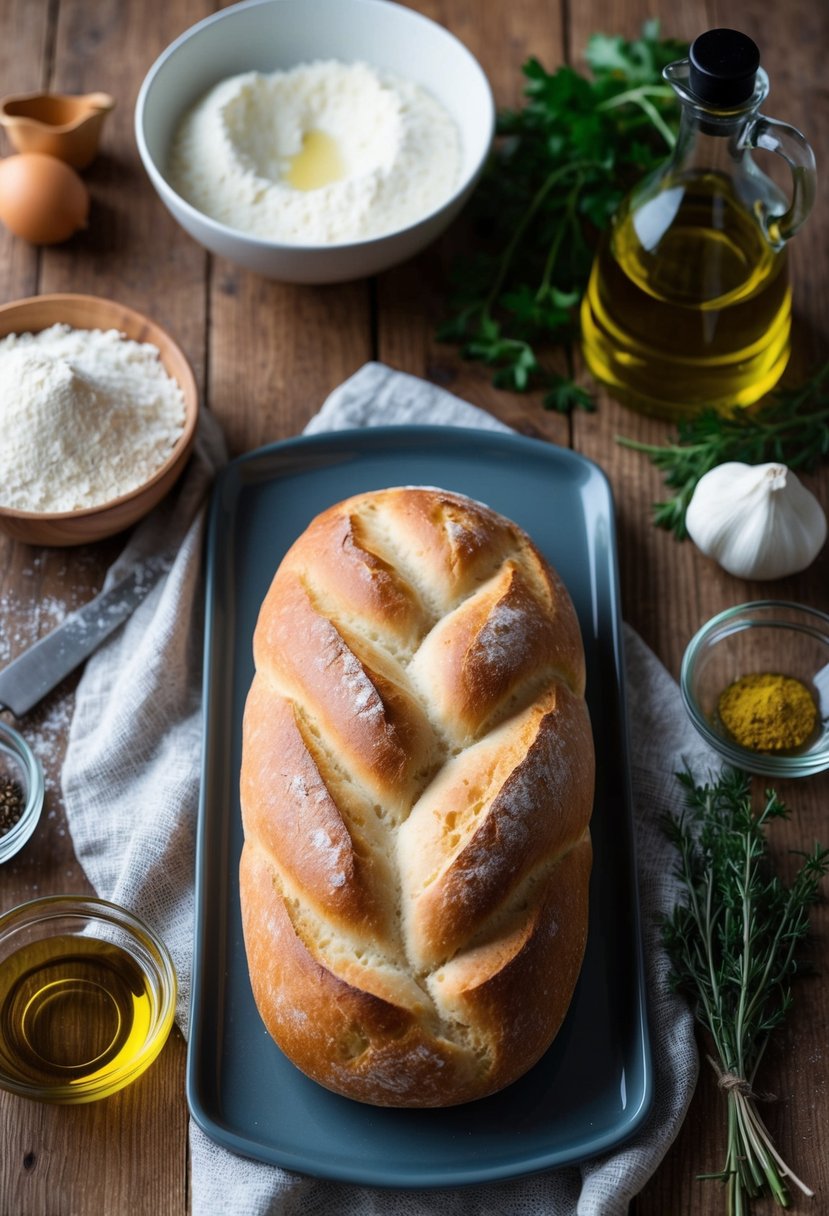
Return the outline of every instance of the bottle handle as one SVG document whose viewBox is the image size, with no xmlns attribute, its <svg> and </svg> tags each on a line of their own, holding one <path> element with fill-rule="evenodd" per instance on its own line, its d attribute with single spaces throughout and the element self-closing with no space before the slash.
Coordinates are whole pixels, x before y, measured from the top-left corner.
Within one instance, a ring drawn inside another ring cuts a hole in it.
<svg viewBox="0 0 829 1216">
<path fill-rule="evenodd" d="M 816 194 L 816 165 L 813 150 L 799 130 L 788 124 L 759 114 L 754 121 L 749 123 L 742 140 L 744 146 L 769 150 L 781 156 L 788 163 L 792 176 L 792 198 L 788 210 L 782 215 L 767 214 L 762 217 L 763 226 L 770 241 L 776 245 L 781 245 L 790 239 L 804 222 L 812 208 Z"/>
</svg>

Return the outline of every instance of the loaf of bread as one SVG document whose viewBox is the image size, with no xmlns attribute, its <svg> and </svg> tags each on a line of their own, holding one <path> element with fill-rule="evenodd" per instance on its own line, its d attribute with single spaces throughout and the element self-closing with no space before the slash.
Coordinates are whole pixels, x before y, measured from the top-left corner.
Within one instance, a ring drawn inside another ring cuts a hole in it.
<svg viewBox="0 0 829 1216">
<path fill-rule="evenodd" d="M 560 578 L 518 526 L 468 497 L 432 488 L 404 487 L 360 494 L 319 514 L 285 556 L 262 605 L 254 637 L 255 674 L 244 712 L 241 795 L 245 839 L 239 875 L 244 937 L 253 995 L 266 1027 L 288 1058 L 323 1086 L 354 1099 L 379 1105 L 433 1107 L 460 1103 L 496 1092 L 526 1072 L 548 1048 L 565 1016 L 582 963 L 587 931 L 595 753 L 584 695 L 584 653 L 575 610 Z"/>
</svg>

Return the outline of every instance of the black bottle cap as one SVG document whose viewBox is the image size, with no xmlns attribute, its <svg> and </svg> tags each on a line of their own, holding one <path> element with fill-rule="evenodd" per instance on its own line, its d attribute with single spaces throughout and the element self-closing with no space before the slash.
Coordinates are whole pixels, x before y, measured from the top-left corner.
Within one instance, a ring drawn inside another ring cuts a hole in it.
<svg viewBox="0 0 829 1216">
<path fill-rule="evenodd" d="M 689 84 L 692 92 L 703 101 L 726 108 L 737 106 L 750 99 L 754 91 L 756 73 L 760 63 L 760 54 L 756 45 L 749 37 L 738 31 L 725 28 L 708 30 L 696 38 L 690 49 L 690 69 Z"/>
</svg>

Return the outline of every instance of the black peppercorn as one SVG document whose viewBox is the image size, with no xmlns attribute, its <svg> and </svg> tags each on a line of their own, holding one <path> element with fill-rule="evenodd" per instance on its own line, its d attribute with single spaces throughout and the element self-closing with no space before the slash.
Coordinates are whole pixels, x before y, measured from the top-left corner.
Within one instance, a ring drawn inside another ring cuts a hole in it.
<svg viewBox="0 0 829 1216">
<path fill-rule="evenodd" d="M 0 836 L 4 835 L 14 827 L 21 817 L 25 806 L 24 792 L 20 784 L 12 778 L 6 775 L 0 775 Z"/>
</svg>

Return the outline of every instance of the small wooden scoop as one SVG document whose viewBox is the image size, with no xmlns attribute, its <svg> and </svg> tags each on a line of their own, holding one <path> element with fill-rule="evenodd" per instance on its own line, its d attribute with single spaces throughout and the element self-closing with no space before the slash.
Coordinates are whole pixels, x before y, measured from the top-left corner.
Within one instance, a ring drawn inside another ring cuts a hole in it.
<svg viewBox="0 0 829 1216">
<path fill-rule="evenodd" d="M 56 157 L 79 169 L 87 167 L 97 155 L 102 125 L 106 115 L 115 107 L 115 101 L 109 94 L 98 92 L 84 95 L 66 95 L 54 93 L 33 93 L 6 96 L 0 103 L 0 125 L 6 128 L 10 140 L 17 152 L 39 152 Z"/>
</svg>

